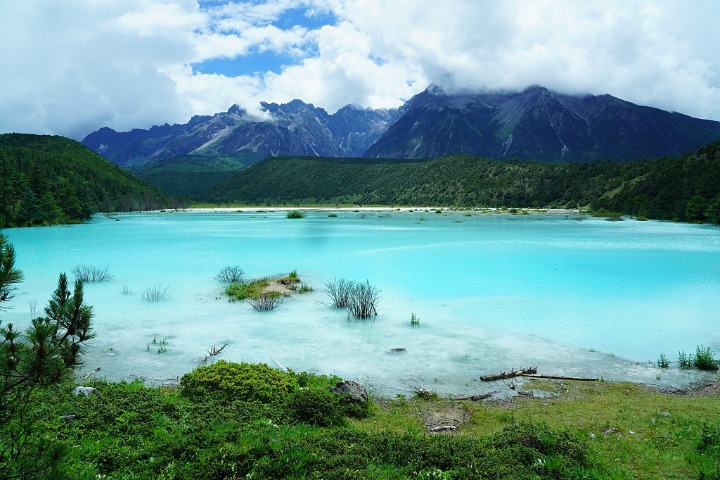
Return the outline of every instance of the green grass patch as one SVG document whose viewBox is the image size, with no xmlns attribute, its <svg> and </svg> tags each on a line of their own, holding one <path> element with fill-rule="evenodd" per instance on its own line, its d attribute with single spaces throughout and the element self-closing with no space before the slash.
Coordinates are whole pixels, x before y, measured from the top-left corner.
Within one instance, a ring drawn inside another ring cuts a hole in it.
<svg viewBox="0 0 720 480">
<path fill-rule="evenodd" d="M 231 301 L 251 299 L 257 299 L 261 297 L 264 289 L 269 285 L 269 279 L 265 278 L 258 279 L 248 282 L 234 283 L 225 288 L 225 292 L 230 298 Z"/>
</svg>

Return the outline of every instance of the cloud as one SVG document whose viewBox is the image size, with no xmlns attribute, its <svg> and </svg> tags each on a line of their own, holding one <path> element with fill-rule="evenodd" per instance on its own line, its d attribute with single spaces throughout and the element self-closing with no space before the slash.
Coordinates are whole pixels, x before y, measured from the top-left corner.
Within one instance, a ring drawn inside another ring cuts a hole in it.
<svg viewBox="0 0 720 480">
<path fill-rule="evenodd" d="M 0 130 L 63 134 L 78 138 L 104 125 L 120 130 L 187 121 L 191 115 L 216 113 L 235 103 L 257 113 L 260 101 L 286 102 L 297 97 L 332 112 L 349 103 L 372 107 L 396 107 L 432 82 L 451 90 L 521 89 L 536 83 L 565 93 L 608 93 L 633 102 L 720 121 L 720 35 L 715 23 L 720 16 L 720 2 L 598 0 L 591 2 L 568 0 L 438 0 L 431 2 L 416 0 L 267 0 L 263 1 L 115 0 L 30 0 L 21 2 L 0 2 L 0 55 L 4 74 L 0 78 Z M 283 62 L 258 73 L 238 75 L 220 69 L 226 61 L 251 63 L 261 57 Z M 217 67 L 216 72 L 199 66 Z"/>
</svg>

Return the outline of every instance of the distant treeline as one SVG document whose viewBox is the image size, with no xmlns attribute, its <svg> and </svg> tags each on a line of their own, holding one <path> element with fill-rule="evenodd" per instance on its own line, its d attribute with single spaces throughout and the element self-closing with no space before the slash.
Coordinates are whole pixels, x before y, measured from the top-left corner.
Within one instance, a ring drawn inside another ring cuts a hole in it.
<svg viewBox="0 0 720 480">
<path fill-rule="evenodd" d="M 209 191 L 206 196 L 209 201 L 220 203 L 241 203 L 261 205 L 304 204 L 343 204 L 475 207 L 581 207 L 648 218 L 697 222 L 708 221 L 720 223 L 720 142 L 701 147 L 698 151 L 680 156 L 624 163 L 601 162 L 564 164 L 531 162 L 518 160 L 500 161 L 461 155 L 454 155 L 426 161 L 310 158 L 274 158 L 265 160 Z"/>
<path fill-rule="evenodd" d="M 22 134 L 5 134 L 0 136 L 0 227 L 76 223 L 88 219 L 94 212 L 106 212 L 157 209 L 167 206 L 168 198 L 161 191 L 138 180 L 129 173 L 104 159 L 77 142 L 63 137 Z"/>
</svg>

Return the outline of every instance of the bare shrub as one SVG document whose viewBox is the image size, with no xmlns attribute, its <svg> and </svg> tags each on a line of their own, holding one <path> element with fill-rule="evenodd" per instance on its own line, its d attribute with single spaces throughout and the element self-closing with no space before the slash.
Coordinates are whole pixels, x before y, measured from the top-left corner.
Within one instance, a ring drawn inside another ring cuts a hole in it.
<svg viewBox="0 0 720 480">
<path fill-rule="evenodd" d="M 238 266 L 227 266 L 222 268 L 218 274 L 214 278 L 222 283 L 226 283 L 230 284 L 235 283 L 244 283 L 244 273 L 243 269 Z"/>
<path fill-rule="evenodd" d="M 249 299 L 248 301 L 255 311 L 269 311 L 274 309 L 282 303 L 283 297 L 279 295 L 271 293 L 265 293 L 256 298 Z"/>
<path fill-rule="evenodd" d="M 355 287 L 355 283 L 345 279 L 334 279 L 325 284 L 326 288 L 326 292 L 330 299 L 333 306 L 340 308 L 344 308 L 348 306 L 350 302 L 350 297 Z"/>
<path fill-rule="evenodd" d="M 90 282 L 101 282 L 108 281 L 114 277 L 109 272 L 108 266 L 103 268 L 83 264 L 77 266 L 72 269 L 73 274 L 75 278 L 85 283 Z"/>
<path fill-rule="evenodd" d="M 169 287 L 164 287 L 159 284 L 158 285 L 152 286 L 147 287 L 141 295 L 142 300 L 150 302 L 155 302 L 164 300 L 170 298 L 170 291 Z"/>
<path fill-rule="evenodd" d="M 376 287 L 369 284 L 369 280 L 364 283 L 358 283 L 354 284 L 350 297 L 348 308 L 349 314 L 356 318 L 363 319 L 369 318 L 377 315 L 376 305 L 379 299 L 379 291 Z"/>
</svg>

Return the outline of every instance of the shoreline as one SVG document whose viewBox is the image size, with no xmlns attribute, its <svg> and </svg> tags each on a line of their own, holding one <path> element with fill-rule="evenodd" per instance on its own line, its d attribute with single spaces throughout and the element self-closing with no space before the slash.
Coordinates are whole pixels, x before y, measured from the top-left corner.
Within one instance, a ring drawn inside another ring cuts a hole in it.
<svg viewBox="0 0 720 480">
<path fill-rule="evenodd" d="M 167 212 L 210 213 L 214 212 L 221 213 L 234 213 L 280 212 L 287 211 L 318 212 L 396 212 L 403 213 L 440 211 L 446 213 L 507 214 L 520 215 L 524 214 L 539 215 L 586 215 L 586 213 L 579 209 L 545 208 L 456 208 L 435 206 L 431 207 L 401 207 L 375 206 L 335 207 L 331 206 L 295 207 L 244 207 L 190 207 L 186 208 L 158 210 L 157 212 Z"/>
</svg>

